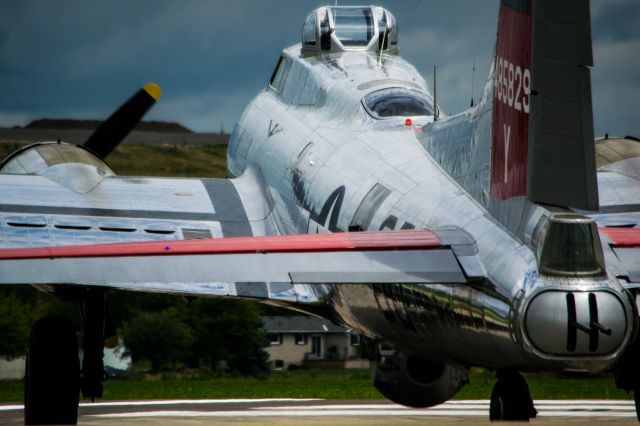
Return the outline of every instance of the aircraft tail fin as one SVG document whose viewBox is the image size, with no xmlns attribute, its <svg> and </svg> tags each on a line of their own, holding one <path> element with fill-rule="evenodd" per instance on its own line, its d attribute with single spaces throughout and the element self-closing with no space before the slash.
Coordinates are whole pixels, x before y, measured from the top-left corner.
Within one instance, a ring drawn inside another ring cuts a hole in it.
<svg viewBox="0 0 640 426">
<path fill-rule="evenodd" d="M 490 193 L 496 198 L 503 199 L 526 195 L 529 200 L 547 204 L 591 210 L 598 210 L 598 199 L 595 160 L 590 74 L 589 66 L 593 65 L 591 38 L 589 0 L 569 0 L 560 2 L 547 0 L 501 0 L 493 82 L 492 140 Z"/>
</svg>

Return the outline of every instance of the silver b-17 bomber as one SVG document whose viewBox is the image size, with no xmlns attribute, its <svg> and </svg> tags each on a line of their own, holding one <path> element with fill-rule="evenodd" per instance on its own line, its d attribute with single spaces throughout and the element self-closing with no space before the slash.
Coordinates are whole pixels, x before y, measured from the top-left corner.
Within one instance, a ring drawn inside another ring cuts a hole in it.
<svg viewBox="0 0 640 426">
<path fill-rule="evenodd" d="M 451 399 L 466 383 L 470 366 L 496 370 L 499 378 L 491 394 L 491 420 L 527 420 L 537 415 L 522 371 L 593 373 L 611 370 L 618 387 L 640 393 L 637 292 L 640 285 L 640 152 L 637 141 L 626 139 L 594 141 L 590 76 L 592 55 L 589 1 L 501 0 L 494 61 L 479 103 L 464 112 L 450 116 L 440 112 L 435 94 L 413 66 L 400 57 L 397 21 L 382 7 L 321 7 L 311 12 L 303 23 L 302 42 L 283 50 L 265 89 L 249 104 L 233 130 L 228 149 L 229 179 L 183 179 L 116 176 L 104 160 L 161 94 L 155 83 L 144 87 L 108 119 L 82 147 L 54 141 L 38 143 L 14 153 L 0 164 L 0 284 L 29 284 L 82 305 L 84 362 L 78 362 L 74 329 L 57 318 L 45 318 L 34 324 L 26 366 L 25 423 L 76 423 L 79 388 L 85 397 L 101 397 L 106 290 L 116 289 L 260 300 L 332 319 L 376 341 L 374 386 L 390 400 L 412 407 L 429 407 Z M 617 142 L 617 155 L 604 155 Z"/>
</svg>

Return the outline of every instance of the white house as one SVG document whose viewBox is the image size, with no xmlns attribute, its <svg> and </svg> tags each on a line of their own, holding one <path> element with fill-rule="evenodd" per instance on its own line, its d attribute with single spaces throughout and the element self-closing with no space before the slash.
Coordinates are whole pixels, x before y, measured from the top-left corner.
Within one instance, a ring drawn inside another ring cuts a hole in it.
<svg viewBox="0 0 640 426">
<path fill-rule="evenodd" d="M 361 346 L 360 335 L 353 333 L 348 329 L 336 325 L 325 319 L 305 316 L 263 316 L 263 321 L 270 343 L 266 350 L 269 354 L 273 369 L 286 369 L 298 367 L 327 368 L 368 368 L 369 364 L 367 359 L 361 359 Z"/>
</svg>

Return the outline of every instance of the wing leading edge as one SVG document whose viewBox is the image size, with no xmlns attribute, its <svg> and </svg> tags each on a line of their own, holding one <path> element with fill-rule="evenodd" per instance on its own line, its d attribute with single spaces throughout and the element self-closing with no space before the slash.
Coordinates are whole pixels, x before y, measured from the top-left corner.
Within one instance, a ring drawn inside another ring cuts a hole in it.
<svg viewBox="0 0 640 426">
<path fill-rule="evenodd" d="M 466 279 L 452 247 L 443 244 L 436 234 L 423 230 L 411 231 L 346 233 L 263 237 L 245 237 L 199 240 L 169 241 L 10 249 L 0 250 L 0 284 L 40 284 L 55 285 L 64 284 L 113 287 L 122 289 L 216 296 L 244 296 L 262 298 L 288 298 L 295 295 L 294 285 L 301 284 L 395 283 L 465 283 Z"/>
</svg>

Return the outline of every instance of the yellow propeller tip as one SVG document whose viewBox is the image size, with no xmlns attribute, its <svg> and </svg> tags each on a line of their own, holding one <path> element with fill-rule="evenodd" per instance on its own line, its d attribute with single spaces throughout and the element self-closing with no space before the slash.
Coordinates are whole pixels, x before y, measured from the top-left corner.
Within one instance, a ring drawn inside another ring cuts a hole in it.
<svg viewBox="0 0 640 426">
<path fill-rule="evenodd" d="M 150 82 L 143 86 L 143 89 L 157 102 L 161 96 L 161 89 L 156 83 Z"/>
</svg>

